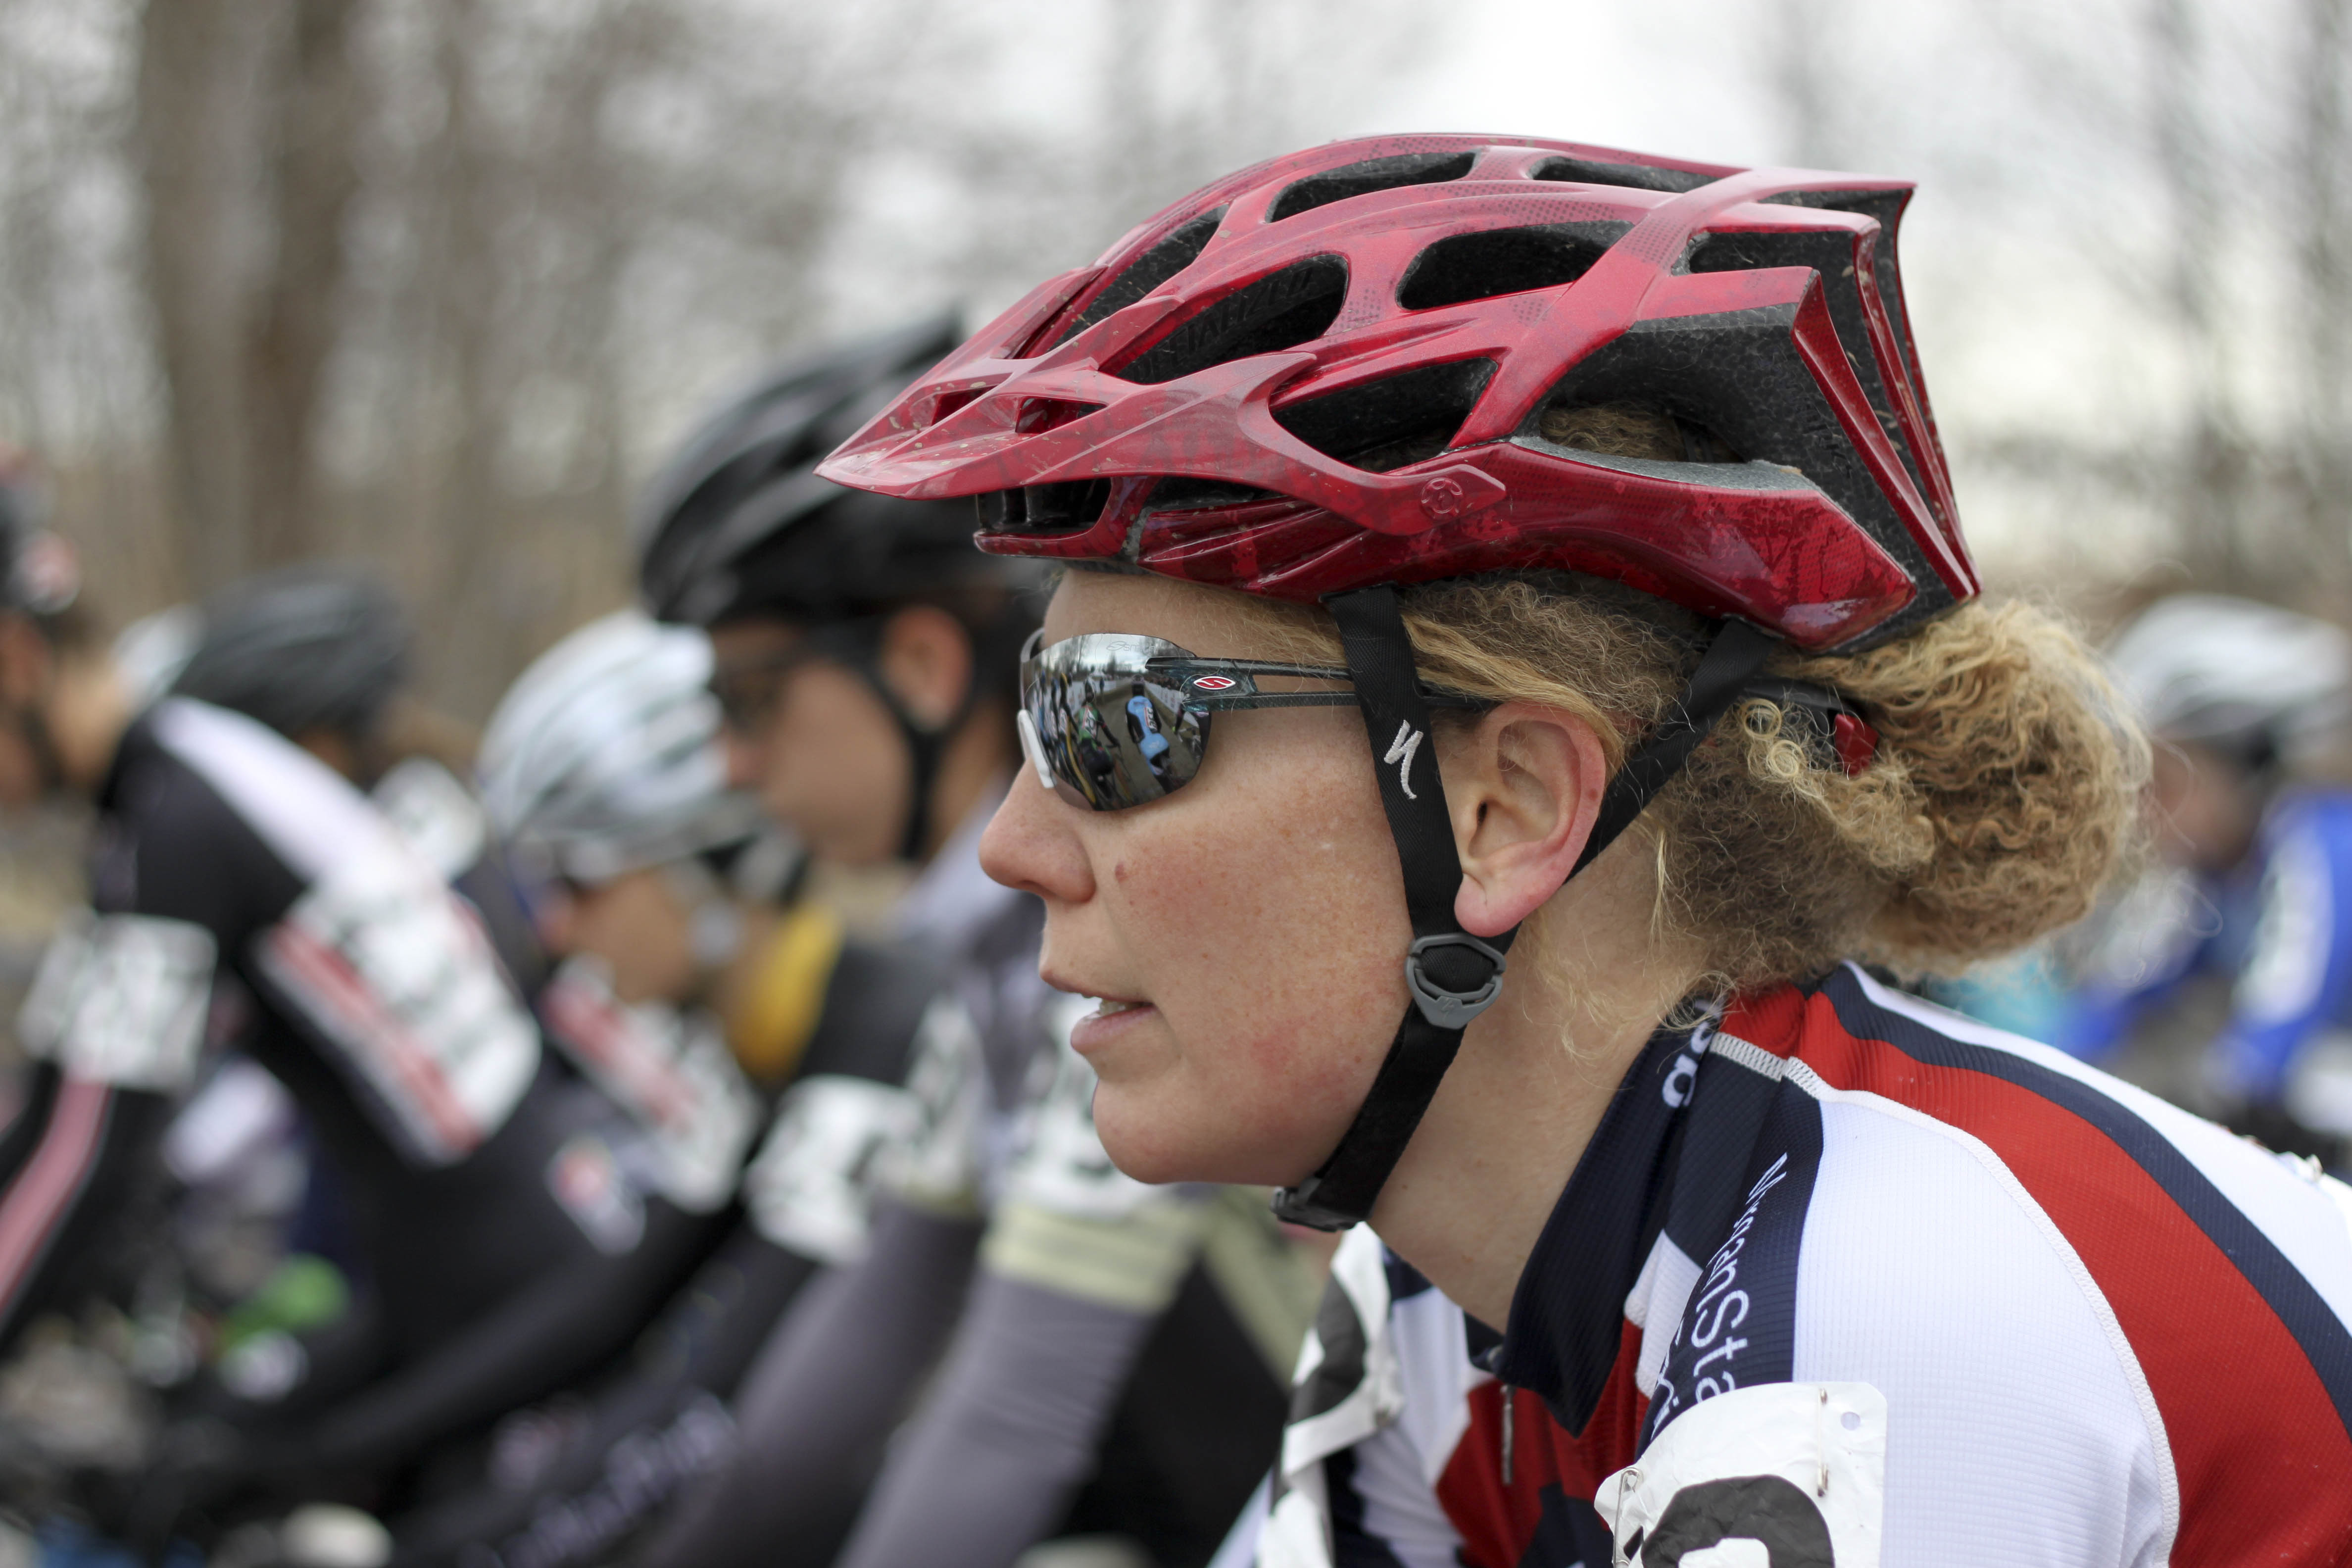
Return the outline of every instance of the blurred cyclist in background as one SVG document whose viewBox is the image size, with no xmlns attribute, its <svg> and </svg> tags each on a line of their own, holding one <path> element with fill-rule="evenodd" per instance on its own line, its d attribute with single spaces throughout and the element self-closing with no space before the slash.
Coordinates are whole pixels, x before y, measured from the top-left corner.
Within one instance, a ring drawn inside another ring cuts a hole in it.
<svg viewBox="0 0 2352 1568">
<path fill-rule="evenodd" d="M 1140 1186 L 1111 1169 L 1091 1128 L 1092 1075 L 1066 1046 L 1070 1005 L 1037 980 L 1038 904 L 988 881 L 977 864 L 977 837 L 1019 763 L 1012 713 L 1019 650 L 1034 622 L 1032 572 L 974 552 L 969 504 L 908 503 L 845 491 L 814 476 L 814 464 L 956 340 L 944 319 L 858 343 L 781 372 L 714 417 L 655 486 L 641 527 L 642 586 L 656 616 L 711 628 L 735 773 L 820 858 L 849 867 L 899 860 L 917 873 L 896 914 L 898 931 L 952 963 L 974 1031 L 930 1037 L 912 1085 L 926 1109 L 918 1134 L 887 1162 L 867 1257 L 811 1289 L 761 1353 L 738 1402 L 739 1456 L 646 1550 L 646 1561 L 686 1566 L 808 1563 L 1001 1564 L 1055 1533 L 1124 1533 L 1168 1568 L 1204 1562 L 1275 1449 L 1282 1374 L 1295 1352 L 1312 1289 L 1255 1194 Z M 942 1356 L 915 1417 L 866 1495 L 884 1443 Z"/>
<path fill-rule="evenodd" d="M 152 1257 L 164 1134 L 183 1100 L 226 1048 L 240 1047 L 290 1092 L 337 1188 L 353 1300 L 319 1333 L 263 1335 L 173 1392 L 179 1412 L 120 1527 L 152 1546 L 191 1509 L 242 1490 L 295 1494 L 336 1481 L 373 1487 L 435 1444 L 557 1386 L 617 1352 L 707 1247 L 716 1223 L 676 1170 L 622 1160 L 639 1136 L 614 1101 L 541 1050 L 540 1031 L 441 863 L 419 852 L 346 777 L 268 724 L 209 702 L 175 695 L 137 714 L 110 659 L 76 617 L 40 598 L 42 541 L 8 538 L 0 576 L 11 588 L 0 622 L 1 776 L 89 795 L 100 814 L 90 912 L 53 945 L 17 1030 L 38 1061 L 24 1107 L 0 1142 L 0 1347 L 35 1317 L 126 1286 Z M 271 715 L 366 771 L 368 700 L 312 706 L 314 661 L 265 658 L 232 679 L 199 648 L 188 668 L 222 677 L 210 689 L 268 708 L 278 681 L 293 689 Z M 292 599 L 315 609 L 317 582 L 305 579 Z M 388 658 L 354 665 L 372 688 Z M 250 632 L 267 615 L 223 623 Z"/>
<path fill-rule="evenodd" d="M 348 567 L 304 565 L 243 579 L 209 599 L 200 610 L 189 655 L 169 685 L 172 693 L 245 713 L 280 733 L 363 788 L 372 785 L 392 764 L 386 728 L 395 699 L 407 686 L 413 671 L 415 631 L 396 595 L 372 574 Z"/>
<path fill-rule="evenodd" d="M 2058 1042 L 2217 1113 L 2276 1147 L 2336 1158 L 2352 1125 L 2352 1081 L 2342 1034 L 2352 1019 L 2352 929 L 2337 914 L 2352 901 L 2352 794 L 2338 777 L 2352 710 L 2352 640 L 2339 627 L 2282 608 L 2223 595 L 2182 593 L 2155 603 L 2115 637 L 2107 654 L 2120 687 L 2137 702 L 2157 742 L 2147 805 L 2157 856 L 2135 885 L 2083 934 L 2078 983 L 2063 1013 Z"/>
<path fill-rule="evenodd" d="M 511 688 L 486 729 L 478 775 L 486 811 L 556 967 L 537 1003 L 551 1040 L 713 1183 L 734 1187 L 742 1140 L 732 1082 L 777 1110 L 750 1180 L 746 1216 L 677 1296 L 633 1354 L 589 1387 L 509 1417 L 491 1446 L 487 1476 L 393 1523 L 402 1563 L 494 1558 L 544 1568 L 595 1560 L 624 1541 L 730 1446 L 724 1401 L 776 1316 L 822 1264 L 853 1262 L 865 1246 L 867 1174 L 878 1148 L 909 1131 L 916 1110 L 900 1085 L 918 1029 L 932 1020 L 940 968 L 912 951 L 845 938 L 840 921 L 820 906 L 769 902 L 754 802 L 727 787 L 709 640 L 698 629 L 657 626 L 633 610 L 592 623 L 547 651 Z M 723 1114 L 698 1121 L 692 1108 L 708 1104 Z"/>
</svg>

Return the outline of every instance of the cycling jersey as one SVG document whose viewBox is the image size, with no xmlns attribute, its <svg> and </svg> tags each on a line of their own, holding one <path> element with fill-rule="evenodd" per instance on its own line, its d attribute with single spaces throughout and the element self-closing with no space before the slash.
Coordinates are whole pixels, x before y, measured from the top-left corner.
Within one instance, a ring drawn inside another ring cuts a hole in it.
<svg viewBox="0 0 2352 1568">
<path fill-rule="evenodd" d="M 820 1265 L 862 1257 L 868 1234 L 867 1177 L 879 1144 L 903 1133 L 914 1115 L 902 1081 L 915 1038 L 931 1015 L 943 978 L 928 958 L 893 945 L 839 940 L 838 929 L 794 912 L 781 924 L 748 1000 L 764 1016 L 762 1058 L 781 1075 L 778 1112 L 746 1179 L 745 1218 L 681 1288 L 641 1338 L 639 1352 L 588 1386 L 509 1416 L 494 1437 L 488 1474 L 391 1521 L 401 1568 L 452 1563 L 549 1568 L 601 1561 L 734 1453 L 736 1430 L 726 1406 L 759 1344 Z M 832 931 L 817 947 L 824 968 L 807 967 L 811 930 Z M 793 1020 L 793 1033 L 778 1037 L 772 1024 L 778 1016 Z"/>
<path fill-rule="evenodd" d="M 2274 1101 L 2286 1093 L 2300 1053 L 2323 1033 L 2352 1026 L 2352 792 L 2312 791 L 2286 795 L 2265 820 L 2259 840 L 2261 909 L 2249 952 L 2237 977 L 2231 1023 L 2214 1048 L 2217 1075 L 2225 1086 L 2252 1100 Z"/>
<path fill-rule="evenodd" d="M 1543 1565 L 1666 1563 L 1730 1540 L 1761 1541 L 1773 1560 L 1860 1565 L 2336 1563 L 2352 1551 L 2352 1193 L 2305 1163 L 2274 1155 L 2067 1058 L 1896 993 L 1852 968 L 1737 1004 L 1714 1026 L 1657 1035 L 1625 1078 L 1532 1253 L 1502 1335 L 1473 1321 L 1360 1231 L 1343 1247 L 1301 1366 L 1261 1564 Z"/>
<path fill-rule="evenodd" d="M 682 1215 L 663 1196 L 655 1152 L 608 1100 L 557 1066 L 498 965 L 470 910 L 356 789 L 300 749 L 249 719 L 184 699 L 161 703 L 128 730 L 100 793 L 92 912 L 54 944 L 18 1026 L 46 1085 L 19 1123 L 0 1206 L 0 1334 L 13 1333 L 37 1307 L 70 1296 L 74 1266 L 94 1251 L 123 1186 L 152 1162 L 168 1114 L 207 1052 L 233 1037 L 290 1091 L 343 1194 L 373 1337 L 329 1379 L 299 1374 L 227 1403 L 277 1464 L 363 1466 L 393 1461 L 464 1424 L 510 1408 L 617 1350 L 699 1249 L 707 1223 Z"/>
</svg>

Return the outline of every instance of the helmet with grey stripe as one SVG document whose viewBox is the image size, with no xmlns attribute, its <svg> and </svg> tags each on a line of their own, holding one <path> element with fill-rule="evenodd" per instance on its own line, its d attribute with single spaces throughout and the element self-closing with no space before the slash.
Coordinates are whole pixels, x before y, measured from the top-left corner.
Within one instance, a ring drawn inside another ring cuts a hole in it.
<svg viewBox="0 0 2352 1568">
<path fill-rule="evenodd" d="M 636 611 L 606 616 L 570 635 L 530 666 L 504 697 L 485 731 L 477 771 L 484 805 L 495 833 L 514 851 L 568 879 L 591 884 L 741 841 L 757 828 L 756 804 L 727 785 L 718 705 L 708 690 L 712 658 L 707 636 L 696 628 L 658 625 Z"/>
</svg>

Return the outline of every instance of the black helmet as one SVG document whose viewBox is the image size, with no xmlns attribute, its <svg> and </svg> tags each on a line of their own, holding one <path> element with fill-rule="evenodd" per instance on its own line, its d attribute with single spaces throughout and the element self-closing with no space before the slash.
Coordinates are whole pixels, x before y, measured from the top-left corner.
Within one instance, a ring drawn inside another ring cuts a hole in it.
<svg viewBox="0 0 2352 1568">
<path fill-rule="evenodd" d="M 969 500 L 911 501 L 848 489 L 815 476 L 815 466 L 963 337 L 957 314 L 946 312 L 777 368 L 709 419 L 648 489 L 634 529 L 645 605 L 658 619 L 706 626 L 756 616 L 795 621 L 838 636 L 833 655 L 863 679 L 897 721 L 912 759 L 912 791 L 900 856 L 916 859 L 929 839 L 930 795 L 947 741 L 988 690 L 1009 686 L 1035 611 L 1020 591 L 1041 578 L 1035 563 L 982 554 L 973 542 L 978 521 Z M 912 601 L 950 603 L 973 640 L 973 675 L 959 710 L 944 725 L 921 723 L 908 712 L 878 669 L 878 633 L 887 613 Z"/>
<path fill-rule="evenodd" d="M 1027 581 L 1020 564 L 982 555 L 971 542 L 977 523 L 970 501 L 905 501 L 847 489 L 815 477 L 814 465 L 962 339 L 958 317 L 950 311 L 779 367 L 709 418 L 650 486 L 633 529 L 645 603 L 658 619 L 704 626 L 761 614 L 821 623 L 857 618 L 919 595 L 964 586 Z"/>
<path fill-rule="evenodd" d="M 199 643 L 172 687 L 173 692 L 245 713 L 291 738 L 323 728 L 357 740 L 367 737 L 408 675 L 414 632 L 398 597 L 374 575 L 353 566 L 304 565 L 262 574 L 231 584 L 204 603 Z"/>
</svg>

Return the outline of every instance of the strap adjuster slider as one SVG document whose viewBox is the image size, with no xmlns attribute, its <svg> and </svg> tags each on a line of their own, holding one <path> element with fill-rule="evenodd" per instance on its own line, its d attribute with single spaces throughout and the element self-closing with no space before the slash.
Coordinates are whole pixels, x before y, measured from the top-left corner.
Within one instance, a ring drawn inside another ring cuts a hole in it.
<svg viewBox="0 0 2352 1568">
<path fill-rule="evenodd" d="M 1504 952 L 1463 931 L 1436 933 L 1418 938 L 1411 944 L 1403 969 L 1416 1008 L 1430 1024 L 1441 1029 L 1462 1030 L 1496 999 L 1507 963 Z M 1464 948 L 1472 952 L 1493 965 L 1484 983 L 1468 990 L 1455 990 L 1441 984 L 1430 975 L 1423 963 L 1423 953 L 1436 948 Z"/>
</svg>

